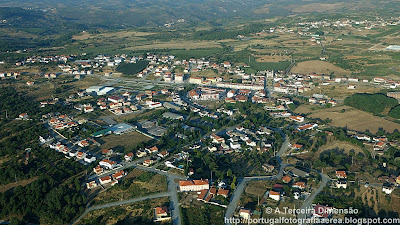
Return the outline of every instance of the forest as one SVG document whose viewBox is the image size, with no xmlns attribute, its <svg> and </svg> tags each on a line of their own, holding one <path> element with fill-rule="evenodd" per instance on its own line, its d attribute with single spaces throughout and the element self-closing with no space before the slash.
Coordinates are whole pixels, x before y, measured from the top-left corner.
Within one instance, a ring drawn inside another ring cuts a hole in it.
<svg viewBox="0 0 400 225">
<path fill-rule="evenodd" d="M 376 94 L 358 93 L 348 97 L 344 100 L 345 105 L 347 105 L 358 109 L 364 111 L 376 114 L 382 113 L 386 108 L 390 108 L 390 109 L 398 105 L 398 101 L 396 99 L 388 97 L 386 95 L 378 93 Z"/>
<path fill-rule="evenodd" d="M 118 66 L 116 70 L 126 75 L 134 75 L 142 71 L 146 68 L 150 61 L 142 60 L 135 63 L 123 63 Z"/>
</svg>

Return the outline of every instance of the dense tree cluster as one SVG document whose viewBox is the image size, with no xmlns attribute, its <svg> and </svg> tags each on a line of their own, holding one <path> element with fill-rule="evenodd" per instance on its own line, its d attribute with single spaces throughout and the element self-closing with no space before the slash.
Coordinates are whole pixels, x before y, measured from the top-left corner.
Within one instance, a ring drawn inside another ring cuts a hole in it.
<svg viewBox="0 0 400 225">
<path fill-rule="evenodd" d="M 126 75 L 133 75 L 138 73 L 142 71 L 146 68 L 149 63 L 149 62 L 145 60 L 141 60 L 136 63 L 124 63 L 120 64 L 117 68 L 117 71 L 122 73 Z"/>
<path fill-rule="evenodd" d="M 381 113 L 382 112 L 387 108 L 392 108 L 398 105 L 398 101 L 396 99 L 385 96 L 387 95 L 381 94 L 372 94 L 362 93 L 358 93 L 351 96 L 347 97 L 344 101 L 345 104 L 361 110 L 375 114 Z"/>
</svg>

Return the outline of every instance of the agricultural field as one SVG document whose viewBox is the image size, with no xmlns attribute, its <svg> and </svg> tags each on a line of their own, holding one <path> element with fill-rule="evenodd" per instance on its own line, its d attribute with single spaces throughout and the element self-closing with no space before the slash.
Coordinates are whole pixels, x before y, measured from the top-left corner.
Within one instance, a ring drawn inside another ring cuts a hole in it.
<svg viewBox="0 0 400 225">
<path fill-rule="evenodd" d="M 337 76 L 350 75 L 351 71 L 346 70 L 332 64 L 328 62 L 317 60 L 313 60 L 309 61 L 305 61 L 297 63 L 296 64 L 291 70 L 291 72 L 295 73 L 306 74 L 312 73 L 321 74 L 333 74 Z"/>
<path fill-rule="evenodd" d="M 377 116 L 373 116 L 372 114 L 355 109 L 351 107 L 344 106 L 342 107 L 337 107 L 313 111 L 309 116 L 313 118 L 319 118 L 324 120 L 329 118 L 333 121 L 329 124 L 337 127 L 348 127 L 349 129 L 364 132 L 368 130 L 372 133 L 376 133 L 381 126 L 385 131 L 389 132 L 393 132 L 395 129 L 400 130 L 400 124 L 386 120 L 386 119 Z"/>
</svg>

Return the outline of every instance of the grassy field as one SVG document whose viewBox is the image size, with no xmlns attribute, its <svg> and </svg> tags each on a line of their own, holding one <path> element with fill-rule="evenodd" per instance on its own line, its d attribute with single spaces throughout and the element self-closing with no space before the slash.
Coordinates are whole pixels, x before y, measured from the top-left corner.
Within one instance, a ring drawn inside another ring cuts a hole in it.
<svg viewBox="0 0 400 225">
<path fill-rule="evenodd" d="M 136 131 L 116 136 L 114 135 L 110 135 L 103 137 L 98 140 L 101 144 L 101 148 L 104 149 L 123 147 L 123 148 L 136 146 L 138 143 L 145 142 L 146 142 L 152 139 Z"/>
<path fill-rule="evenodd" d="M 291 72 L 296 73 L 306 74 L 310 73 L 325 74 L 330 74 L 332 73 L 336 75 L 347 75 L 351 74 L 351 71 L 348 71 L 341 68 L 330 63 L 325 61 L 316 60 L 312 60 L 310 61 L 306 61 L 298 63 L 292 68 Z"/>
<path fill-rule="evenodd" d="M 166 177 L 161 175 L 143 171 L 138 169 L 134 169 L 123 179 L 122 184 L 117 184 L 113 187 L 103 192 L 96 196 L 93 200 L 95 204 L 101 204 L 134 198 L 136 197 L 143 196 L 155 193 L 167 191 Z"/>
<path fill-rule="evenodd" d="M 153 209 L 156 207 L 165 206 L 169 206 L 169 200 L 167 196 L 162 198 L 152 199 L 131 204 L 108 208 L 92 211 L 76 224 L 82 225 L 87 224 L 132 224 L 155 224 L 152 222 L 153 216 Z"/>
<path fill-rule="evenodd" d="M 377 132 L 379 127 L 381 127 L 388 132 L 392 132 L 396 129 L 400 130 L 400 124 L 392 122 L 380 117 L 374 116 L 372 114 L 355 109 L 351 107 L 344 106 L 342 107 L 337 107 L 313 111 L 309 116 L 313 118 L 327 119 L 328 118 L 332 120 L 330 125 L 338 127 L 343 127 L 347 126 L 349 129 L 364 132 L 368 130 L 373 133 Z M 298 110 L 304 110 L 304 108 Z"/>
</svg>

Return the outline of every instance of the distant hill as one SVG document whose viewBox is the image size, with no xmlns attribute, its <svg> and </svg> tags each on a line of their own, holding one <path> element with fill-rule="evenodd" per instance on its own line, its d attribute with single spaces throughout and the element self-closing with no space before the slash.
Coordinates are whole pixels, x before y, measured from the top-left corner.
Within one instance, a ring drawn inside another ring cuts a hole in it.
<svg viewBox="0 0 400 225">
<path fill-rule="evenodd" d="M 7 17 L 11 17 L 13 21 L 21 21 L 24 23 L 34 23 L 38 21 L 56 21 L 55 26 L 60 22 L 66 22 L 76 24 L 80 26 L 99 26 L 107 28 L 141 27 L 144 26 L 159 26 L 168 23 L 177 22 L 178 19 L 184 19 L 190 23 L 194 23 L 208 21 L 212 21 L 218 23 L 226 19 L 244 20 L 259 19 L 277 16 L 284 16 L 296 14 L 304 14 L 318 12 L 334 12 L 359 11 L 384 10 L 390 12 L 400 9 L 400 2 L 387 0 L 378 0 L 379 4 L 374 0 L 310 0 L 306 1 L 290 0 L 254 0 L 250 1 L 234 0 L 153 0 L 149 1 L 143 0 L 66 0 L 62 1 L 46 0 L 37 1 L 23 0 L 2 0 L 1 7 L 22 7 L 30 10 L 20 11 L 12 10 L 6 14 L 6 12 L 0 13 L 0 19 Z"/>
</svg>

